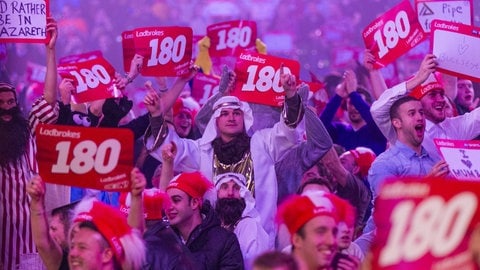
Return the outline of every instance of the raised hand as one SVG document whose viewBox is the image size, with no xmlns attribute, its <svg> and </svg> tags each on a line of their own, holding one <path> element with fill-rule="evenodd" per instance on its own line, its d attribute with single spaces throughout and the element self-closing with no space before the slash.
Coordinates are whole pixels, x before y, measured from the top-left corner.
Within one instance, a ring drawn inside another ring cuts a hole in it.
<svg viewBox="0 0 480 270">
<path fill-rule="evenodd" d="M 282 65 L 280 69 L 280 82 L 284 89 L 286 98 L 290 98 L 294 96 L 295 95 L 297 90 L 296 85 L 296 79 L 295 75 L 291 74 L 286 74 L 284 71 L 284 65 L 282 62 Z"/>
</svg>

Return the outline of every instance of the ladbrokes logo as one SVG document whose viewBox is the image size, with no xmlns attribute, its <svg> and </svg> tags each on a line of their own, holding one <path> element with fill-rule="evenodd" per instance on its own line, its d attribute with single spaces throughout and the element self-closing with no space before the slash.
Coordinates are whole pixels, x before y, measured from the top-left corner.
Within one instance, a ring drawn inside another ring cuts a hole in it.
<svg viewBox="0 0 480 270">
<path fill-rule="evenodd" d="M 41 127 L 39 132 L 41 135 L 55 137 L 69 138 L 78 139 L 81 137 L 81 133 L 79 132 L 73 132 L 69 130 L 65 131 L 60 131 L 55 128 L 51 129 L 48 129 Z"/>
<path fill-rule="evenodd" d="M 253 56 L 249 54 L 245 54 L 241 53 L 239 57 L 240 59 L 250 61 L 260 63 L 265 65 L 266 59 L 257 56 Z"/>
</svg>

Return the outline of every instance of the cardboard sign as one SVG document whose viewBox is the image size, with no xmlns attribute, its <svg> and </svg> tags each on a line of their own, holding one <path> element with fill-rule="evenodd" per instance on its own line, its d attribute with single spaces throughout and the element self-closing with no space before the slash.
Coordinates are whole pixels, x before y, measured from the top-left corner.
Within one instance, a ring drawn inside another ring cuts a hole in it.
<svg viewBox="0 0 480 270">
<path fill-rule="evenodd" d="M 473 23 L 473 0 L 445 0 L 441 1 L 437 0 L 415 0 L 415 5 L 419 21 L 422 28 L 424 32 L 428 33 L 432 30 L 430 26 L 432 21 L 436 19 L 445 21 L 454 22 L 470 25 L 474 24 Z"/>
<path fill-rule="evenodd" d="M 39 43 L 45 43 L 47 39 L 46 28 L 46 19 L 49 12 L 49 0 L 4 0 L 0 2 L 0 42 L 16 42 Z"/>
<path fill-rule="evenodd" d="M 375 212 L 374 217 L 377 228 L 377 234 L 372 247 L 373 269 L 435 269 L 439 270 L 448 269 L 477 269 L 472 259 L 472 255 L 468 249 L 470 237 L 475 227 L 480 221 L 480 212 L 478 208 L 480 200 L 480 182 L 472 181 L 460 181 L 437 178 L 405 178 L 385 182 L 375 203 Z"/>
<path fill-rule="evenodd" d="M 219 78 L 208 75 L 202 73 L 198 73 L 193 79 L 192 90 L 192 97 L 198 102 L 200 106 L 204 105 L 210 97 L 218 93 L 220 79 Z"/>
<path fill-rule="evenodd" d="M 480 180 L 480 141 L 472 140 L 468 140 L 464 141 L 460 140 L 434 139 L 435 145 L 449 166 L 450 171 L 452 176 L 458 179 L 473 179 Z"/>
<path fill-rule="evenodd" d="M 451 22 L 433 20 L 432 25 L 432 52 L 437 58 L 438 65 L 437 69 L 442 72 L 455 76 L 460 76 L 471 80 L 480 81 L 480 28 Z"/>
<path fill-rule="evenodd" d="M 247 50 L 255 51 L 255 42 L 257 38 L 257 31 L 256 22 L 250 21 L 237 20 L 235 21 L 224 22 L 211 25 L 207 27 L 207 35 L 210 39 L 210 44 L 209 52 L 212 57 L 233 56 L 238 56 L 242 51 Z"/>
<path fill-rule="evenodd" d="M 426 35 L 419 24 L 418 19 L 413 9 L 408 0 L 405 0 L 375 20 L 365 28 L 362 34 L 366 48 L 370 49 L 377 60 L 374 67 L 378 69 L 383 67 L 394 61 L 426 38 Z"/>
<path fill-rule="evenodd" d="M 102 57 L 86 61 L 67 64 L 60 64 L 58 68 L 58 72 L 62 78 L 72 79 L 76 89 L 74 93 L 72 93 L 72 100 L 76 103 L 82 103 L 102 99 L 121 96 L 121 92 L 117 90 L 114 83 L 115 71 L 112 65 L 105 59 Z"/>
<path fill-rule="evenodd" d="M 123 62 L 123 67 L 125 72 L 129 72 L 130 68 L 131 62 L 135 54 L 135 46 L 133 36 L 134 38 L 134 32 L 132 31 L 125 31 L 121 33 L 122 37 L 122 42 Z"/>
<path fill-rule="evenodd" d="M 190 62 L 192 58 L 192 46 L 193 32 L 190 27 L 147 27 L 143 28 L 138 28 L 133 30 L 133 39 L 136 53 L 144 56 L 144 62 L 140 73 L 145 76 L 180 76 L 188 72 L 190 66 Z M 124 58 L 124 66 L 130 66 L 130 60 Z"/>
<path fill-rule="evenodd" d="M 272 106 L 282 106 L 285 98 L 284 94 L 284 90 L 280 83 L 280 68 L 283 62 L 285 74 L 294 74 L 299 81 L 300 64 L 296 61 L 262 54 L 246 52 L 242 52 L 237 59 L 235 67 L 235 72 L 237 76 L 236 80 L 235 89 L 232 94 L 244 101 Z"/>
<path fill-rule="evenodd" d="M 131 130 L 118 128 L 88 128 L 84 127 L 49 125 L 41 124 L 37 127 L 36 140 L 38 149 L 36 155 L 39 167 L 39 173 L 46 182 L 79 187 L 113 191 L 128 191 L 130 187 L 130 173 L 133 167 L 133 134 Z"/>
</svg>

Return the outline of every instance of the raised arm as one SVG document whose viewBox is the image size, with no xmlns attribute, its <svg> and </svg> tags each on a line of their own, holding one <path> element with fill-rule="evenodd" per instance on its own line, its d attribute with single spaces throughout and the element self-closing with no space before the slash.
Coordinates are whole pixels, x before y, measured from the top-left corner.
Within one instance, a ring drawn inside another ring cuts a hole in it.
<svg viewBox="0 0 480 270">
<path fill-rule="evenodd" d="M 45 83 L 44 98 L 50 105 L 54 106 L 57 101 L 57 75 L 56 52 L 55 48 L 58 34 L 57 22 L 51 17 L 48 17 L 47 20 L 46 30 L 50 38 L 49 42 L 46 45 L 46 56 L 47 54 L 46 71 Z"/>
<path fill-rule="evenodd" d="M 164 145 L 161 150 L 162 150 L 162 157 L 163 161 L 161 174 L 160 176 L 159 187 L 158 187 L 161 191 L 165 191 L 168 185 L 174 176 L 174 160 L 177 153 L 177 149 L 175 144 L 172 142 Z"/>
<path fill-rule="evenodd" d="M 374 56 L 371 52 L 371 51 L 367 49 L 364 54 L 364 61 L 363 63 L 365 67 L 369 72 L 370 82 L 372 86 L 372 91 L 375 99 L 378 99 L 383 92 L 388 88 L 381 72 L 379 69 L 374 69 L 374 64 L 376 61 Z"/>
<path fill-rule="evenodd" d="M 40 256 L 47 269 L 50 270 L 59 269 L 62 259 L 63 253 L 59 243 L 55 242 L 50 235 L 49 230 L 49 226 L 47 218 L 47 214 L 45 208 L 45 185 L 40 176 L 36 174 L 27 185 L 26 190 L 31 197 L 30 212 L 31 210 L 30 216 L 33 240 L 36 246 Z"/>
<path fill-rule="evenodd" d="M 146 186 L 146 181 L 145 177 L 138 168 L 134 168 L 131 172 L 130 176 L 131 178 L 131 192 L 130 190 L 131 197 L 130 210 L 128 216 L 128 223 L 132 228 L 136 228 L 143 234 L 145 228 L 145 224 L 143 204 L 143 198 L 142 194 Z"/>
</svg>

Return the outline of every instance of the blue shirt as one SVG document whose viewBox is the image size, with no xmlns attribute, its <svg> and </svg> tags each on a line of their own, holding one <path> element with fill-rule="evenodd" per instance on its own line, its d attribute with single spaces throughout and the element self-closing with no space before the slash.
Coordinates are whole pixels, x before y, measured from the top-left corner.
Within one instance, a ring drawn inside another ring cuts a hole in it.
<svg viewBox="0 0 480 270">
<path fill-rule="evenodd" d="M 417 154 L 414 150 L 397 140 L 391 147 L 377 157 L 370 168 L 368 176 L 368 181 L 372 190 L 373 204 L 375 199 L 379 194 L 381 186 L 386 179 L 394 177 L 421 176 L 428 174 L 434 165 L 440 160 L 431 156 L 422 145 L 421 153 Z M 373 217 L 374 207 L 372 213 L 363 231 L 363 235 L 358 238 L 355 242 L 362 250 L 365 255 L 370 248 L 376 233 L 375 232 L 376 226 L 372 217 Z"/>
<path fill-rule="evenodd" d="M 386 150 L 386 139 L 374 121 L 370 112 L 370 107 L 362 98 L 358 92 L 353 92 L 349 94 L 352 105 L 356 108 L 361 116 L 367 124 L 355 131 L 352 126 L 339 122 L 332 122 L 336 112 L 340 106 L 343 99 L 338 95 L 333 96 L 326 106 L 320 117 L 321 120 L 325 126 L 333 141 L 333 142 L 342 146 L 347 150 L 353 149 L 359 146 L 367 147 L 371 149 L 378 155 Z"/>
<path fill-rule="evenodd" d="M 428 174 L 431 170 L 434 164 L 441 160 L 432 157 L 422 146 L 421 154 L 417 154 L 414 150 L 397 140 L 391 147 L 377 157 L 370 168 L 368 176 L 368 181 L 372 190 L 373 200 L 378 196 L 380 187 L 384 180 L 391 177 L 416 176 L 420 176 Z"/>
</svg>

